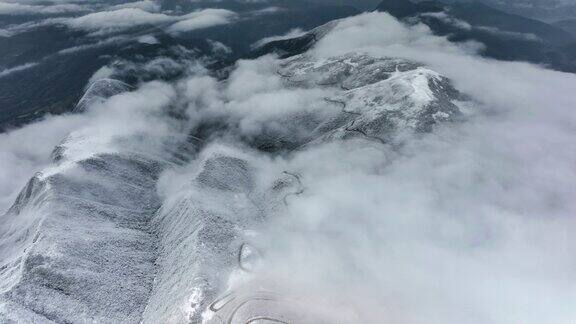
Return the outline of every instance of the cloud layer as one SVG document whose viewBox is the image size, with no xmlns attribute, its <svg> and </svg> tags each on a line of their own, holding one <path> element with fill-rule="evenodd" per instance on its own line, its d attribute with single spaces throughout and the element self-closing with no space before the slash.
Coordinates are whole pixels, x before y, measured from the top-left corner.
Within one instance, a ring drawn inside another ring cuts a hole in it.
<svg viewBox="0 0 576 324">
<path fill-rule="evenodd" d="M 457 88 L 472 96 L 477 102 L 473 110 L 475 116 L 460 125 L 438 129 L 428 137 L 410 140 L 400 151 L 351 143 L 327 146 L 298 153 L 290 162 L 290 169 L 300 171 L 307 191 L 292 203 L 289 216 L 270 227 L 271 237 L 265 244 L 276 244 L 275 255 L 277 265 L 271 274 L 285 273 L 283 279 L 300 281 L 299 287 L 321 300 L 330 291 L 339 311 L 351 304 L 350 310 L 360 322 L 398 323 L 538 323 L 542 322 L 569 323 L 575 314 L 570 301 L 574 298 L 574 240 L 568 233 L 575 225 L 573 196 L 576 190 L 572 180 L 576 174 L 575 120 L 570 110 L 575 104 L 576 77 L 521 63 L 507 63 L 484 59 L 473 55 L 474 46 L 455 47 L 443 38 L 433 36 L 425 26 L 406 27 L 385 14 L 373 13 L 344 20 L 315 47 L 314 53 L 319 59 L 356 50 L 376 56 L 403 57 L 422 62 L 452 79 Z"/>
<path fill-rule="evenodd" d="M 171 12 L 161 12 L 159 3 L 151 0 L 142 0 L 144 1 L 129 2 L 111 6 L 102 6 L 102 4 L 68 4 L 44 5 L 36 4 L 32 5 L 16 3 L 0 2 L 0 15 L 50 15 L 50 18 L 8 26 L 2 30 L 0 36 L 9 37 L 38 27 L 52 25 L 63 25 L 72 29 L 86 31 L 93 36 L 99 36 L 121 32 L 144 26 L 153 26 L 166 27 L 169 33 L 180 33 L 234 22 L 239 17 L 235 12 L 222 9 L 205 9 L 194 11 L 184 15 L 175 15 Z M 74 17 L 65 16 L 74 13 Z"/>
<path fill-rule="evenodd" d="M 44 5 L 33 5 L 17 3 L 7 2 L 0 2 L 0 15 L 27 15 L 32 14 L 47 15 L 51 15 L 69 13 L 77 13 L 82 12 L 88 10 L 80 5 L 74 4 L 66 4 Z"/>
<path fill-rule="evenodd" d="M 171 33 L 178 33 L 220 25 L 231 23 L 236 18 L 236 14 L 232 11 L 221 9 L 206 9 L 197 11 L 181 16 L 174 16 L 161 13 L 148 12 L 138 6 L 134 7 L 129 7 L 108 11 L 102 11 L 71 19 L 67 19 L 61 20 L 64 24 L 74 29 L 89 31 L 95 34 L 105 34 L 115 32 L 146 25 L 169 25 L 167 31 Z"/>
<path fill-rule="evenodd" d="M 74 29 L 84 30 L 92 32 L 101 33 L 113 32 L 140 26 L 143 25 L 154 25 L 173 21 L 174 17 L 159 13 L 151 13 L 138 8 L 124 8 L 115 10 L 92 13 L 84 16 L 62 21 L 68 26 Z"/>
<path fill-rule="evenodd" d="M 177 20 L 180 20 L 168 28 L 168 31 L 174 33 L 185 32 L 209 27 L 231 23 L 236 18 L 236 14 L 232 11 L 221 9 L 205 9 L 198 11 L 182 16 Z"/>
</svg>

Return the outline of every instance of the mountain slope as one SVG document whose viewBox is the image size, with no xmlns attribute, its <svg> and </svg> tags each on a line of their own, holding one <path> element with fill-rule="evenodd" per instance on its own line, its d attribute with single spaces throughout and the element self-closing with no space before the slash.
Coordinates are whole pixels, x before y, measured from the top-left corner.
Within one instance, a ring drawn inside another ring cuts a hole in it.
<svg viewBox="0 0 576 324">
<path fill-rule="evenodd" d="M 563 20 L 552 23 L 553 25 L 566 31 L 570 33 L 575 36 L 576 36 L 576 19 L 565 19 L 567 20 Z"/>
<path fill-rule="evenodd" d="M 117 143 L 113 152 L 98 152 L 99 148 L 109 149 L 111 142 L 104 146 L 89 144 L 100 142 L 98 134 L 73 133 L 55 149 L 53 166 L 34 177 L 24 189 L 14 205 L 3 218 L 6 225 L 0 233 L 1 276 L 4 283 L 0 300 L 0 318 L 5 321 L 54 322 L 96 322 L 154 323 L 159 321 L 200 323 L 206 312 L 213 312 L 213 316 L 235 322 L 243 317 L 266 316 L 278 321 L 286 317 L 303 318 L 302 308 L 293 309 L 287 301 L 280 299 L 273 305 L 252 301 L 263 292 L 257 287 L 238 288 L 235 311 L 219 305 L 226 294 L 227 282 L 233 277 L 249 277 L 258 248 L 252 240 L 263 222 L 279 217 L 290 200 L 304 191 L 299 175 L 289 170 L 278 173 L 268 180 L 259 178 L 261 164 L 251 156 L 224 149 L 204 153 L 186 174 L 188 181 L 162 204 L 154 189 L 162 169 L 177 169 L 182 160 L 176 156 L 192 154 L 206 144 L 192 136 L 187 144 L 176 142 L 156 152 L 147 149 L 149 134 L 137 132 L 135 143 L 128 137 L 112 137 Z M 413 62 L 398 59 L 374 58 L 366 55 L 352 54 L 325 60 L 318 60 L 304 54 L 278 62 L 276 77 L 288 87 L 326 89 L 335 92 L 330 96 L 316 99 L 327 109 L 329 118 L 312 111 L 303 115 L 287 115 L 283 121 L 286 127 L 297 126 L 307 134 L 290 137 L 284 131 L 250 139 L 245 144 L 267 151 L 281 139 L 283 147 L 299 150 L 340 141 L 358 140 L 376 144 L 392 144 L 398 141 L 396 135 L 408 132 L 425 134 L 439 124 L 457 121 L 462 114 L 455 102 L 463 99 L 446 78 Z M 81 106 L 84 113 L 107 105 L 106 96 L 90 87 L 84 98 L 96 91 L 99 100 L 84 100 Z M 111 99 L 136 94 L 113 91 Z M 314 315 L 308 314 L 310 323 L 324 322 Z M 106 89 L 112 80 L 101 80 Z"/>
<path fill-rule="evenodd" d="M 438 35 L 446 36 L 451 40 L 457 42 L 476 41 L 484 44 L 483 54 L 488 57 L 504 60 L 519 61 L 526 61 L 538 64 L 544 64 L 559 70 L 571 72 L 576 71 L 576 66 L 571 52 L 563 50 L 565 46 L 576 42 L 575 37 L 563 30 L 539 21 L 499 11 L 479 2 L 457 2 L 453 4 L 447 4 L 437 1 L 414 2 L 410 0 L 384 0 L 376 10 L 388 12 L 398 18 L 413 22 L 417 21 L 422 22 L 428 26 Z"/>
<path fill-rule="evenodd" d="M 147 224 L 158 205 L 158 199 L 154 197 L 154 180 L 160 169 L 157 163 L 142 158 L 114 155 L 102 155 L 77 162 L 73 168 L 50 175 L 38 175 L 31 180 L 7 215 L 3 216 L 2 251 L 3 268 L 2 273 L 3 309 L 0 313 L 2 321 L 59 323 L 66 322 L 123 322 L 137 323 L 145 306 L 153 281 L 155 255 L 155 237 Z"/>
<path fill-rule="evenodd" d="M 576 4 L 570 0 L 523 0 L 511 1 L 489 0 L 481 0 L 486 3 L 486 4 L 504 11 L 543 21 L 550 22 L 573 17 L 576 15 Z"/>
<path fill-rule="evenodd" d="M 227 24 L 174 33 L 169 30 L 170 23 L 144 24 L 110 34 L 73 29 L 64 23 L 58 23 L 58 19 L 68 19 L 68 15 L 56 19 L 51 25 L 41 17 L 34 15 L 17 16 L 31 20 L 18 24 L 9 24 L 6 30 L 9 37 L 0 37 L 0 131 L 23 125 L 48 114 L 59 114 L 72 111 L 90 77 L 102 67 L 128 61 L 140 64 L 146 61 L 153 65 L 160 58 L 172 59 L 178 65 L 185 61 L 209 57 L 217 68 L 235 61 L 251 50 L 250 45 L 263 38 L 285 33 L 294 28 L 311 29 L 332 20 L 354 15 L 360 12 L 353 7 L 278 0 L 270 2 L 220 1 L 163 1 L 160 7 L 170 15 L 164 15 L 142 11 L 137 14 L 161 15 L 162 19 L 175 19 L 200 9 L 219 10 L 233 10 L 239 18 Z M 132 75 L 117 76 L 121 81 L 134 85 L 139 82 L 157 78 L 166 79 L 175 78 L 186 71 L 182 68 L 169 75 L 153 75 L 152 71 L 141 72 L 136 78 Z M 118 9 L 107 9 L 98 14 L 108 14 Z M 152 43 L 146 41 L 146 37 L 153 39 Z M 214 48 L 214 44 L 220 44 L 219 48 Z"/>
</svg>

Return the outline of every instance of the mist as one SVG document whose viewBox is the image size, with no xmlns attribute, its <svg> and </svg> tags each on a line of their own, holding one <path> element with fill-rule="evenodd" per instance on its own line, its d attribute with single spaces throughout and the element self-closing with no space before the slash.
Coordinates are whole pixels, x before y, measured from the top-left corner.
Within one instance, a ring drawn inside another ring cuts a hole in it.
<svg viewBox="0 0 576 324">
<path fill-rule="evenodd" d="M 343 20 L 314 48 L 311 55 L 320 60 L 354 51 L 377 56 L 408 58 L 422 63 L 452 80 L 457 88 L 472 97 L 465 121 L 439 126 L 429 135 L 402 137 L 400 146 L 387 146 L 359 140 L 312 145 L 273 160 L 251 151 L 260 178 L 266 179 L 287 169 L 300 175 L 304 188 L 303 193 L 288 200 L 288 208 L 265 223 L 256 244 L 266 254 L 259 275 L 305 303 L 310 310 L 339 315 L 338 322 L 421 323 L 570 323 L 576 315 L 573 301 L 575 296 L 574 251 L 575 241 L 569 232 L 574 228 L 576 159 L 575 125 L 571 110 L 575 105 L 576 77 L 529 64 L 488 60 L 475 54 L 481 44 L 453 45 L 443 38 L 434 36 L 424 25 L 405 26 L 386 14 L 372 13 Z M 251 62 L 241 62 L 226 85 L 214 92 L 225 104 L 207 107 L 223 107 L 241 120 L 240 131 L 255 134 L 296 110 L 322 112 L 327 111 L 316 103 L 327 93 L 312 94 L 310 89 L 290 88 L 283 90 L 276 71 L 269 68 L 271 57 Z M 285 91 L 298 94 L 299 101 L 286 100 Z M 241 102 L 249 102 L 247 110 Z M 238 92 L 236 85 L 245 85 Z"/>
</svg>

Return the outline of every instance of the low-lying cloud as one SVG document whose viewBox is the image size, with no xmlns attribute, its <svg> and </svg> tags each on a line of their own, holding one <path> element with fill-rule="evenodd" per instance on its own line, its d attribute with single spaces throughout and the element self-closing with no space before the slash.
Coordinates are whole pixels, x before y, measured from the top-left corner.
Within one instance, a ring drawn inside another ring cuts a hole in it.
<svg viewBox="0 0 576 324">
<path fill-rule="evenodd" d="M 78 13 L 88 11 L 88 9 L 80 5 L 76 4 L 65 4 L 43 5 L 33 5 L 17 3 L 7 2 L 0 2 L 0 15 L 50 15 L 70 13 Z"/>
<path fill-rule="evenodd" d="M 183 15 L 178 15 L 162 12 L 159 4 L 151 0 L 130 2 L 107 7 L 96 7 L 88 5 L 64 4 L 47 6 L 0 2 L 0 14 L 16 15 L 21 14 L 50 14 L 54 17 L 19 24 L 11 25 L 0 31 L 0 37 L 9 37 L 35 28 L 53 25 L 62 25 L 75 30 L 87 31 L 92 36 L 104 36 L 146 26 L 155 26 L 166 29 L 169 33 L 179 33 L 232 23 L 239 17 L 235 12 L 223 9 L 202 9 Z M 77 14 L 86 12 L 90 13 L 73 17 L 63 17 L 60 15 L 73 13 Z"/>
<path fill-rule="evenodd" d="M 355 51 L 378 56 L 407 58 L 423 63 L 452 79 L 457 88 L 472 96 L 476 102 L 474 116 L 462 124 L 439 128 L 433 134 L 409 141 L 401 150 L 351 143 L 333 144 L 296 153 L 289 168 L 300 172 L 307 192 L 292 201 L 289 214 L 268 228 L 271 238 L 263 244 L 273 244 L 271 277 L 280 273 L 292 288 L 294 280 L 305 291 L 302 295 L 324 298 L 329 295 L 338 311 L 348 309 L 362 322 L 397 323 L 570 323 L 576 315 L 571 301 L 574 297 L 574 240 L 568 233 L 575 227 L 573 196 L 576 192 L 573 180 L 576 175 L 575 119 L 569 110 L 575 105 L 576 76 L 521 63 L 508 63 L 485 59 L 474 55 L 474 46 L 460 47 L 432 34 L 425 26 L 404 26 L 386 14 L 371 13 L 343 20 L 312 51 L 319 59 Z"/>
<path fill-rule="evenodd" d="M 117 10 L 98 12 L 75 18 L 64 20 L 63 23 L 73 29 L 84 30 L 98 34 L 102 34 L 119 31 L 145 25 L 154 25 L 173 21 L 176 18 L 174 17 L 160 13 L 151 13 L 138 8 L 125 8 Z"/>
<path fill-rule="evenodd" d="M 197 11 L 181 16 L 174 16 L 161 13 L 149 12 L 144 10 L 139 7 L 128 7 L 120 9 L 99 12 L 71 19 L 63 20 L 63 23 L 71 28 L 88 31 L 94 34 L 105 34 L 124 30 L 136 27 L 148 25 L 167 25 L 167 31 L 171 33 L 178 33 L 231 23 L 237 15 L 234 12 L 222 9 L 206 9 Z"/>
<path fill-rule="evenodd" d="M 470 117 L 461 123 L 438 128 L 431 134 L 410 139 L 397 149 L 364 141 L 352 141 L 313 146 L 272 162 L 252 161 L 261 167 L 263 177 L 289 170 L 300 175 L 306 191 L 290 200 L 288 211 L 269 223 L 260 242 L 267 256 L 262 276 L 287 287 L 314 310 L 316 302 L 329 305 L 348 322 L 409 323 L 570 323 L 576 315 L 571 301 L 574 297 L 574 240 L 569 233 L 575 226 L 573 197 L 576 191 L 573 179 L 576 175 L 575 119 L 570 112 L 576 101 L 570 94 L 576 90 L 576 76 L 522 63 L 502 62 L 477 56 L 478 44 L 455 45 L 435 35 L 424 25 L 405 26 L 386 14 L 372 13 L 343 20 L 315 46 L 311 54 L 319 60 L 351 52 L 362 52 L 378 57 L 402 57 L 421 62 L 452 79 L 456 87 L 473 98 Z M 241 132 L 259 134 L 273 123 L 282 129 L 285 111 L 310 109 L 323 93 L 307 95 L 312 89 L 284 88 L 269 57 L 240 63 L 224 89 L 209 79 L 191 79 L 189 96 L 200 114 L 202 110 L 226 109 L 240 117 Z M 287 92 L 302 101 L 290 101 Z"/>
<path fill-rule="evenodd" d="M 237 16 L 234 12 L 222 9 L 204 9 L 179 17 L 178 21 L 168 28 L 168 31 L 172 33 L 177 33 L 184 32 L 231 23 Z"/>
<path fill-rule="evenodd" d="M 437 19 L 443 23 L 447 24 L 460 29 L 468 31 L 475 30 L 497 35 L 502 37 L 525 40 L 530 41 L 542 41 L 542 39 L 536 35 L 531 33 L 526 33 L 509 31 L 500 29 L 495 27 L 481 26 L 473 26 L 467 22 L 463 20 L 452 17 L 445 12 L 437 12 L 435 13 L 428 13 L 420 14 L 420 17 L 431 17 Z"/>
<path fill-rule="evenodd" d="M 128 8 L 135 8 L 143 10 L 149 12 L 159 12 L 161 8 L 160 4 L 158 2 L 151 0 L 140 0 L 142 1 L 129 2 L 116 5 L 115 5 L 107 9 L 110 10 L 114 10 Z"/>
<path fill-rule="evenodd" d="M 39 63 L 32 62 L 34 63 L 28 63 L 10 68 L 2 70 L 0 70 L 0 78 L 10 75 L 17 72 L 26 70 L 33 67 L 37 65 Z"/>
<path fill-rule="evenodd" d="M 252 48 L 257 48 L 274 41 L 282 40 L 294 38 L 305 35 L 305 31 L 299 28 L 296 28 L 289 31 L 286 34 L 282 35 L 273 36 L 267 37 L 258 41 L 252 45 Z"/>
</svg>

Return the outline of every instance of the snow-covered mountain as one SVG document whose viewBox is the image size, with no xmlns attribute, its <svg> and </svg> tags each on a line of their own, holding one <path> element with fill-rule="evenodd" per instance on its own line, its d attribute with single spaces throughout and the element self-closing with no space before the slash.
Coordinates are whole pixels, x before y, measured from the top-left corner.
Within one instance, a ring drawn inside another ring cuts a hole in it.
<svg viewBox="0 0 576 324">
<path fill-rule="evenodd" d="M 115 54 L 102 53 L 101 65 L 82 82 L 82 91 L 67 114 L 48 116 L 0 135 L 0 323 L 570 323 L 575 318 L 574 229 L 576 161 L 575 105 L 576 76 L 525 63 L 494 60 L 482 55 L 482 45 L 474 42 L 453 42 L 422 24 L 397 19 L 385 12 L 372 12 L 322 21 L 312 28 L 285 31 L 280 36 L 254 32 L 241 44 L 228 41 L 241 25 L 248 31 L 274 25 L 274 19 L 259 21 L 259 15 L 296 10 L 289 7 L 246 8 L 239 1 L 223 1 L 218 9 L 202 7 L 185 18 L 161 18 L 158 32 L 139 33 Z M 199 13 L 221 24 L 201 32 L 193 28 Z M 198 6 L 210 6 L 211 1 L 199 1 Z M 163 4 L 175 11 L 178 3 Z"/>
<path fill-rule="evenodd" d="M 185 173 L 186 183 L 162 204 L 154 189 L 162 170 L 176 169 L 207 144 L 193 137 L 190 141 L 174 141 L 158 147 L 160 151 L 150 150 L 148 134 L 143 129 L 129 134 L 103 134 L 80 130 L 72 133 L 54 149 L 54 165 L 32 177 L 5 216 L 2 236 L 3 268 L 3 320 L 62 323 L 67 322 L 200 322 L 208 311 L 225 321 L 258 316 L 270 306 L 259 300 L 253 305 L 240 307 L 245 301 L 236 300 L 237 309 L 217 305 L 220 296 L 225 295 L 227 282 L 234 276 L 248 276 L 252 266 L 251 237 L 267 219 L 279 217 L 291 198 L 304 190 L 297 170 L 280 171 L 265 183 L 258 176 L 261 172 L 248 158 L 217 150 L 194 157 L 193 167 Z M 314 105 L 322 106 L 322 112 L 311 111 L 285 115 L 285 129 L 268 132 L 264 138 L 254 137 L 247 142 L 256 147 L 283 146 L 298 151 L 310 146 L 321 146 L 336 141 L 357 139 L 387 145 L 397 144 L 398 133 L 427 133 L 438 123 L 454 122 L 463 115 L 456 103 L 462 97 L 446 78 L 420 65 L 403 59 L 379 58 L 354 53 L 320 60 L 304 54 L 277 62 L 277 78 L 285 87 L 298 89 L 315 88 L 326 96 L 316 96 Z M 78 104 L 79 109 L 106 109 L 106 98 L 115 95 L 111 100 L 134 95 L 119 81 L 101 79 L 92 84 Z M 248 302 L 260 291 L 242 293 Z M 297 134 L 284 133 L 290 128 L 299 129 Z"/>
</svg>

